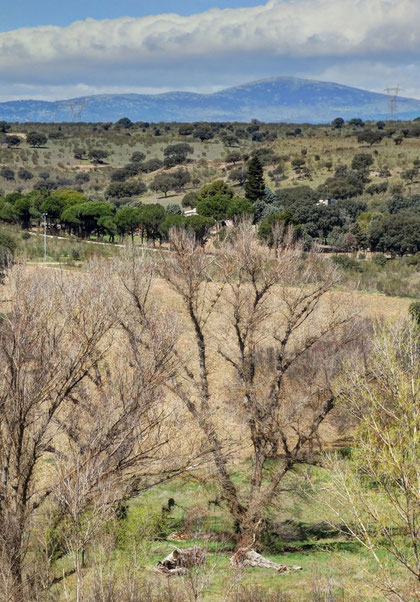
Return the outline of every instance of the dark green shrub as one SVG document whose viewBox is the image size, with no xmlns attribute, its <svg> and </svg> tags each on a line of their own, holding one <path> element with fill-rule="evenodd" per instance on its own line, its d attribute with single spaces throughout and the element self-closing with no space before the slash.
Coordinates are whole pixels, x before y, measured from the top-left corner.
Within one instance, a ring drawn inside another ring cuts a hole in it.
<svg viewBox="0 0 420 602">
<path fill-rule="evenodd" d="M 420 326 L 420 301 L 416 301 L 411 304 L 409 308 L 409 312 L 414 321 Z"/>
<path fill-rule="evenodd" d="M 358 261 L 346 255 L 336 255 L 331 258 L 336 265 L 345 270 L 351 270 L 361 272 L 362 268 Z"/>
<path fill-rule="evenodd" d="M 378 266 L 383 267 L 386 265 L 388 260 L 387 260 L 386 256 L 382 254 L 377 254 L 379 255 L 375 255 L 372 260 L 373 263 Z"/>
</svg>

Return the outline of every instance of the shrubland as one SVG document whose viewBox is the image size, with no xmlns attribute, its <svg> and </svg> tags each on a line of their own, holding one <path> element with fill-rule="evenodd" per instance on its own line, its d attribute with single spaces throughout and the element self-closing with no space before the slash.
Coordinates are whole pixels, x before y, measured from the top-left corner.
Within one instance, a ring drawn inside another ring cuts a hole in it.
<svg viewBox="0 0 420 602">
<path fill-rule="evenodd" d="M 143 229 L 150 240 L 167 238 L 166 228 L 148 228 L 148 218 L 141 213 L 143 204 L 195 206 L 199 215 L 221 221 L 252 215 L 257 226 L 273 215 L 284 221 L 292 217 L 308 245 L 315 241 L 341 252 L 376 251 L 397 256 L 418 252 L 419 171 L 418 142 L 419 130 L 417 122 L 361 123 L 352 120 L 340 127 L 305 125 L 292 129 L 284 124 L 156 124 L 136 123 L 127 128 L 120 124 L 35 124 L 15 124 L 7 124 L 0 154 L 2 200 L 0 204 L 0 220 L 28 228 L 39 224 L 42 214 L 46 212 L 49 229 L 85 237 L 96 236 L 113 240 L 130 234 L 130 226 L 118 214 L 123 209 L 131 212 L 130 222 Z M 159 224 L 164 220 L 163 212 Z"/>
</svg>

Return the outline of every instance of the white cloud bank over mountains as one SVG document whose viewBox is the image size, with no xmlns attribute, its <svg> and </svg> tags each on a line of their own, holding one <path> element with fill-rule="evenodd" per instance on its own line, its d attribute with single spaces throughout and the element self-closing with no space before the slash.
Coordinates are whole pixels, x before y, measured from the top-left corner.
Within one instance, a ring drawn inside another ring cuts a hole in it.
<svg viewBox="0 0 420 602">
<path fill-rule="evenodd" d="M 266 4 L 251 8 L 212 10 L 188 17 L 170 14 L 138 18 L 123 18 L 98 21 L 90 19 L 73 23 L 67 27 L 43 26 L 0 33 L 0 77 L 3 82 L 0 98 L 56 98 L 103 92 L 165 91 L 169 89 L 184 89 L 207 91 L 268 76 L 293 75 L 333 81 L 380 91 L 389 85 L 401 84 L 405 94 L 420 97 L 420 0 L 269 0 Z"/>
</svg>

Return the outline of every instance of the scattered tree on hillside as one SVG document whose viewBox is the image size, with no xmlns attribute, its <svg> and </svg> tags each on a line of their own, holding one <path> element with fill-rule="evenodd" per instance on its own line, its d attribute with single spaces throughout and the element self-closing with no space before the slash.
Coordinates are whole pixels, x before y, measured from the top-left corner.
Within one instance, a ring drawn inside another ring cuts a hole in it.
<svg viewBox="0 0 420 602">
<path fill-rule="evenodd" d="M 164 164 L 161 160 L 157 158 L 152 158 L 154 159 L 149 159 L 149 160 L 139 164 L 139 167 L 141 171 L 145 173 L 149 173 L 157 170 L 162 168 Z"/>
<path fill-rule="evenodd" d="M 147 187 L 145 183 L 141 181 L 134 181 L 132 182 L 114 182 L 109 185 L 106 191 L 106 196 L 113 198 L 122 198 L 127 197 L 140 196 L 147 191 Z"/>
<path fill-rule="evenodd" d="M 75 159 L 79 160 L 83 160 L 85 157 L 86 150 L 83 148 L 78 146 L 73 149 L 73 155 Z"/>
<path fill-rule="evenodd" d="M 37 147 L 38 148 L 46 144 L 47 140 L 47 136 L 45 134 L 33 131 L 34 132 L 29 132 L 26 139 L 28 144 L 33 147 Z"/>
<path fill-rule="evenodd" d="M 351 167 L 354 170 L 365 170 L 369 168 L 374 162 L 372 155 L 368 153 L 358 153 L 353 157 Z"/>
<path fill-rule="evenodd" d="M 191 175 L 188 169 L 180 167 L 171 173 L 174 182 L 175 188 L 177 190 L 184 190 L 187 184 L 191 183 Z"/>
<path fill-rule="evenodd" d="M 176 187 L 176 183 L 174 177 L 170 174 L 164 173 L 156 175 L 154 179 L 149 186 L 151 190 L 158 192 L 163 192 L 166 199 L 168 192 Z"/>
<path fill-rule="evenodd" d="M 7 167 L 2 167 L 0 170 L 0 176 L 4 178 L 5 180 L 10 181 L 14 180 L 15 176 L 15 174 L 13 170 Z"/>
<path fill-rule="evenodd" d="M 116 127 L 128 129 L 134 126 L 133 122 L 129 119 L 130 118 L 124 117 L 120 119 L 115 123 L 115 125 Z"/>
<path fill-rule="evenodd" d="M 357 139 L 358 142 L 365 142 L 372 146 L 381 142 L 385 135 L 382 131 L 374 130 L 367 129 L 362 132 L 358 134 Z"/>
<path fill-rule="evenodd" d="M 6 137 L 6 141 L 8 145 L 9 148 L 13 148 L 17 147 L 21 144 L 22 140 L 20 136 L 14 135 L 10 135 Z"/>
<path fill-rule="evenodd" d="M 20 180 L 21 179 L 25 181 L 31 180 L 33 177 L 33 173 L 28 170 L 24 168 L 21 167 L 18 172 L 18 176 Z"/>
<path fill-rule="evenodd" d="M 94 149 L 90 150 L 88 155 L 90 159 L 91 159 L 93 163 L 100 164 L 108 157 L 108 151 L 101 149 L 95 148 L 97 149 Z"/>
<path fill-rule="evenodd" d="M 400 175 L 400 177 L 404 180 L 405 180 L 410 184 L 412 184 L 415 179 L 419 176 L 419 169 L 417 166 L 413 167 L 403 171 Z"/>
<path fill-rule="evenodd" d="M 172 167 L 176 165 L 183 164 L 187 162 L 188 155 L 192 154 L 194 150 L 192 146 L 186 143 L 179 143 L 167 146 L 164 151 L 164 163 L 167 168 Z"/>
<path fill-rule="evenodd" d="M 194 131 L 193 137 L 198 138 L 203 142 L 214 138 L 214 134 L 210 125 L 202 124 L 204 125 L 199 125 Z"/>
<path fill-rule="evenodd" d="M 141 163 L 146 160 L 146 156 L 143 152 L 137 151 L 131 155 L 130 161 L 137 164 Z"/>
<path fill-rule="evenodd" d="M 230 163 L 236 164 L 236 163 L 241 161 L 242 159 L 242 155 L 240 151 L 233 151 L 227 154 L 226 161 Z"/>
<path fill-rule="evenodd" d="M 251 158 L 248 165 L 247 179 L 245 183 L 245 197 L 252 202 L 256 202 L 257 200 L 264 199 L 265 193 L 265 187 L 263 169 L 262 165 L 258 157 Z"/>
<path fill-rule="evenodd" d="M 243 186 L 247 178 L 247 171 L 242 168 L 237 168 L 230 171 L 228 179 L 233 182 L 238 182 L 239 186 Z"/>
</svg>

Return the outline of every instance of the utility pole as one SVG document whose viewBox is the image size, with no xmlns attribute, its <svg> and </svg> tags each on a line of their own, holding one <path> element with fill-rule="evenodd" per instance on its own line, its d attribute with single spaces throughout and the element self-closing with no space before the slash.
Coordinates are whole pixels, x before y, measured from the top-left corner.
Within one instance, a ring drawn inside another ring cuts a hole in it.
<svg viewBox="0 0 420 602">
<path fill-rule="evenodd" d="M 44 228 L 44 262 L 48 261 L 47 260 L 47 213 L 42 213 L 43 224 L 42 224 Z"/>
</svg>

